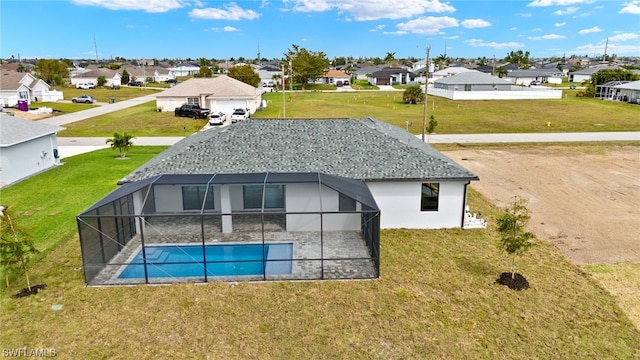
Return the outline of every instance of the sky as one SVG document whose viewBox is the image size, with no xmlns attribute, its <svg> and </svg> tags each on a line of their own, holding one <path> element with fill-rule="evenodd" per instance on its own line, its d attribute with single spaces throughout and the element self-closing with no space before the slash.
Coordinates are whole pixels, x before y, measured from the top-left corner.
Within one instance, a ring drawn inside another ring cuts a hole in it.
<svg viewBox="0 0 640 360">
<path fill-rule="evenodd" d="M 605 53 L 621 56 L 640 56 L 640 0 L 617 1 L 577 0 L 478 1 L 402 0 L 258 0 L 215 1 L 193 0 L 78 0 L 60 1 L 38 0 L 0 0 L 0 58 L 107 59 L 118 57 L 129 59 L 222 59 L 237 58 L 255 59 L 259 51 L 261 58 L 281 58 L 294 43 L 311 51 L 322 51 L 331 59 L 342 56 L 383 58 L 389 53 L 394 53 L 395 58 L 425 58 L 428 46 L 430 57 L 445 55 L 454 58 L 503 58 L 511 51 L 528 51 L 531 58 L 568 57 L 572 55 L 598 57 Z"/>
</svg>

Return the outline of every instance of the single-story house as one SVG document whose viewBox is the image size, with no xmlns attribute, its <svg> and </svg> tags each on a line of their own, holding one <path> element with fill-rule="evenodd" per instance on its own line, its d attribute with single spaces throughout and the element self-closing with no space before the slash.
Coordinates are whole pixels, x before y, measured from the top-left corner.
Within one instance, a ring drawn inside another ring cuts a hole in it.
<svg viewBox="0 0 640 360">
<path fill-rule="evenodd" d="M 466 203 L 467 186 L 478 177 L 403 129 L 371 118 L 357 119 L 256 119 L 221 128 L 208 129 L 185 138 L 119 181 L 120 187 L 77 216 L 86 282 L 90 285 L 158 283 L 189 281 L 203 282 L 219 280 L 286 280 L 375 278 L 379 276 L 380 246 L 380 228 L 463 228 L 469 219 Z M 236 269 L 248 267 L 247 259 L 237 260 L 233 255 L 237 246 L 253 246 L 258 248 L 256 261 L 259 269 L 255 272 L 237 274 Z M 195 268 L 186 276 L 174 273 L 171 268 L 175 262 Z M 224 254 L 222 259 L 209 260 L 220 245 Z M 167 247 L 177 251 L 180 258 L 173 258 Z M 223 269 L 218 269 L 219 263 L 227 264 Z"/>
<path fill-rule="evenodd" d="M 180 64 L 180 65 L 170 68 L 169 71 L 170 74 L 175 77 L 180 76 L 191 76 L 199 73 L 200 71 L 200 67 L 189 64 Z"/>
<path fill-rule="evenodd" d="M 510 90 L 512 85 L 510 81 L 488 74 L 474 70 L 469 70 L 467 71 L 460 72 L 455 75 L 441 78 L 434 81 L 434 88 L 455 91 L 490 91 L 499 90 L 506 91 Z"/>
<path fill-rule="evenodd" d="M 0 157 L 0 188 L 51 168 L 61 163 L 57 147 L 57 139 L 56 134 L 64 128 L 35 121 L 28 120 L 0 113 Z"/>
<path fill-rule="evenodd" d="M 614 69 L 618 68 L 617 66 L 603 65 L 599 65 L 580 70 L 567 73 L 568 75 L 569 82 L 574 82 L 581 83 L 587 81 L 591 81 L 592 75 L 601 70 Z"/>
<path fill-rule="evenodd" d="M 146 83 L 148 78 L 155 82 L 163 82 L 170 79 L 175 79 L 175 75 L 171 73 L 169 69 L 161 66 L 137 66 L 127 65 L 129 66 L 124 66 L 119 70 L 121 75 L 123 70 L 125 70 L 129 73 L 130 77 L 130 81 L 134 79 L 141 82 Z"/>
<path fill-rule="evenodd" d="M 621 99 L 628 102 L 633 103 L 640 104 L 640 81 L 634 81 L 614 86 L 617 89 L 619 89 L 621 95 Z"/>
<path fill-rule="evenodd" d="M 383 69 L 383 67 L 378 65 L 367 65 L 369 66 L 365 66 L 354 69 L 353 74 L 354 78 L 358 80 L 368 80 L 369 75 Z"/>
<path fill-rule="evenodd" d="M 463 67 L 453 66 L 455 67 L 449 67 L 441 70 L 435 71 L 432 73 L 432 77 L 433 81 L 444 78 L 453 76 L 464 72 L 475 71 L 475 70 L 470 69 Z"/>
<path fill-rule="evenodd" d="M 331 84 L 335 85 L 339 81 L 343 81 L 341 82 L 347 81 L 351 79 L 350 75 L 342 71 L 333 69 L 329 69 L 325 74 L 316 81 L 316 83 L 325 84 Z"/>
<path fill-rule="evenodd" d="M 384 68 L 369 75 L 368 76 L 368 83 L 372 85 L 383 85 L 404 84 L 415 83 L 417 75 L 414 73 L 404 68 L 392 67 L 390 68 Z"/>
<path fill-rule="evenodd" d="M 249 109 L 252 114 L 261 106 L 261 91 L 254 87 L 224 74 L 214 78 L 192 78 L 180 83 L 175 86 L 156 95 L 157 108 L 167 112 L 174 111 L 175 108 L 185 104 L 197 104 L 203 107 L 208 108 L 213 112 L 221 112 L 229 114 L 237 108 Z"/>
<path fill-rule="evenodd" d="M 104 76 L 106 82 L 104 86 L 121 86 L 121 74 L 117 71 L 106 68 L 97 68 L 88 71 L 76 72 L 74 76 L 73 74 L 70 79 L 72 86 L 74 86 L 79 83 L 84 83 L 91 82 L 97 85 L 98 83 L 97 79 L 101 76 Z"/>
<path fill-rule="evenodd" d="M 63 99 L 63 93 L 59 91 L 54 90 L 45 82 L 29 73 L 15 72 L 3 72 L 0 76 L 0 106 L 5 107 L 17 106 L 19 101 L 26 101 L 27 106 L 34 101 L 57 101 Z"/>
<path fill-rule="evenodd" d="M 514 84 L 519 85 L 528 86 L 533 81 L 548 82 L 551 77 L 548 72 L 534 69 L 529 69 L 525 70 L 515 70 L 508 73 L 502 79 L 508 80 Z"/>
<path fill-rule="evenodd" d="M 283 74 L 282 69 L 273 64 L 267 64 L 260 67 L 257 72 L 261 80 L 261 83 L 265 84 L 269 84 L 271 82 L 279 84 L 282 84 L 282 78 Z M 276 77 L 274 80 L 274 75 Z"/>
</svg>

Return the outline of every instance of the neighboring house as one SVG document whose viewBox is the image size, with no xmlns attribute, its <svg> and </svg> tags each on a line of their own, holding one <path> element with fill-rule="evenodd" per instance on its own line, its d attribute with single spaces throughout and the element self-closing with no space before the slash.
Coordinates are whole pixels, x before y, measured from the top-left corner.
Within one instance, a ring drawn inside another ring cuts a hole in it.
<svg viewBox="0 0 640 360">
<path fill-rule="evenodd" d="M 51 90 L 51 87 L 45 82 L 29 73 L 13 72 L 3 72 L 0 76 L 0 105 L 4 107 L 10 107 L 18 105 L 18 101 L 26 101 L 27 105 L 34 101 L 57 101 L 63 99 L 63 93 L 59 91 Z"/>
<path fill-rule="evenodd" d="M 374 73 L 383 69 L 383 67 L 381 66 L 372 65 L 368 65 L 355 69 L 353 72 L 353 76 L 358 80 L 368 80 L 369 76 L 373 73 Z"/>
<path fill-rule="evenodd" d="M 616 66 L 600 65 L 595 66 L 580 70 L 571 72 L 568 73 L 569 82 L 574 82 L 581 83 L 586 81 L 590 82 L 593 74 L 601 70 L 614 69 L 619 68 Z"/>
<path fill-rule="evenodd" d="M 316 81 L 316 83 L 323 84 L 331 84 L 335 85 L 339 81 L 345 82 L 343 81 L 348 80 L 352 79 L 350 75 L 342 71 L 333 69 L 329 69 L 325 74 Z"/>
<path fill-rule="evenodd" d="M 620 91 L 621 98 L 623 101 L 627 101 L 633 103 L 640 104 L 640 81 L 633 81 L 624 84 L 620 84 L 615 86 L 614 87 Z"/>
<path fill-rule="evenodd" d="M 548 82 L 553 83 L 561 83 L 561 71 L 559 77 L 556 71 L 547 71 L 532 69 L 527 70 L 515 70 L 508 73 L 502 78 L 509 81 L 516 85 L 520 85 L 527 86 L 533 81 L 539 81 L 542 83 Z"/>
<path fill-rule="evenodd" d="M 53 167 L 59 163 L 56 133 L 65 129 L 61 127 L 15 117 L 0 113 L 0 187 L 6 186 Z"/>
<path fill-rule="evenodd" d="M 278 84 L 282 84 L 282 69 L 274 65 L 268 64 L 260 67 L 257 72 L 261 80 L 261 83 L 265 84 L 269 84 L 269 82 L 273 82 Z M 280 77 L 278 79 L 274 79 L 274 76 Z"/>
<path fill-rule="evenodd" d="M 97 68 L 87 71 L 78 71 L 70 78 L 72 86 L 76 86 L 76 84 L 80 83 L 84 83 L 91 82 L 97 85 L 98 83 L 97 79 L 101 76 L 104 76 L 106 82 L 104 85 L 105 87 L 114 86 L 121 86 L 121 74 L 117 71 L 105 68 Z"/>
<path fill-rule="evenodd" d="M 182 64 L 171 68 L 169 68 L 169 73 L 173 76 L 175 77 L 180 76 L 191 76 L 199 73 L 200 71 L 200 67 L 188 64 L 184 64 L 183 66 Z"/>
<path fill-rule="evenodd" d="M 463 67 L 449 67 L 444 69 L 432 72 L 432 77 L 433 81 L 444 78 L 449 77 L 465 72 L 474 71 L 474 70 Z"/>
<path fill-rule="evenodd" d="M 511 89 L 512 84 L 507 80 L 491 75 L 474 70 L 461 71 L 455 75 L 449 76 L 434 80 L 434 88 L 439 89 L 458 91 L 491 91 L 498 90 L 507 91 Z"/>
<path fill-rule="evenodd" d="M 161 66 L 136 66 L 129 65 L 119 68 L 120 75 L 125 70 L 129 73 L 130 77 L 130 81 L 139 81 L 147 84 L 147 79 L 150 79 L 155 82 L 163 82 L 170 79 L 175 79 L 175 75 L 171 73 L 169 69 Z"/>
<path fill-rule="evenodd" d="M 429 87 L 428 94 L 439 96 L 454 100 L 508 100 L 531 99 L 560 99 L 562 96 L 562 91 L 553 89 L 548 87 L 525 87 L 513 85 L 510 81 L 478 71 L 472 70 L 473 71 L 463 72 L 456 75 L 439 79 L 434 81 L 433 87 Z"/>
<path fill-rule="evenodd" d="M 384 68 L 369 75 L 368 78 L 368 83 L 372 85 L 385 85 L 404 84 L 415 83 L 417 75 L 414 73 L 404 68 L 394 67 L 392 68 Z"/>
<path fill-rule="evenodd" d="M 463 224 L 467 185 L 479 178 L 403 129 L 374 119 L 312 119 L 294 120 L 254 119 L 219 130 L 204 131 L 186 138 L 123 179 L 122 184 L 146 179 L 163 174 L 224 174 L 272 172 L 303 173 L 317 172 L 351 179 L 364 180 L 382 212 L 381 228 L 462 228 Z"/>
<path fill-rule="evenodd" d="M 157 108 L 169 112 L 184 104 L 197 104 L 203 107 L 209 108 L 212 112 L 222 112 L 230 114 L 237 108 L 249 109 L 252 114 L 261 106 L 261 91 L 254 87 L 225 75 L 222 75 L 214 78 L 193 78 L 180 83 L 175 86 L 156 95 Z"/>
</svg>

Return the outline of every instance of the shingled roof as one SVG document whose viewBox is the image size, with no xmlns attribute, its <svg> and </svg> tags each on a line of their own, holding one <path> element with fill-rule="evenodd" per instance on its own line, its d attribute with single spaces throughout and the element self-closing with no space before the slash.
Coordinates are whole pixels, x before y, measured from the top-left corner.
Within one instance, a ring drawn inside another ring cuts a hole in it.
<svg viewBox="0 0 640 360">
<path fill-rule="evenodd" d="M 0 132 L 0 147 L 7 147 L 41 137 L 54 134 L 65 129 L 65 128 L 40 122 L 23 119 L 3 114 L 0 114 L 0 127 L 3 129 Z"/>
<path fill-rule="evenodd" d="M 119 184 L 137 181 L 164 174 L 206 174 L 276 172 L 318 172 L 344 177 L 371 181 L 382 180 L 478 180 L 478 177 L 403 129 L 371 118 L 358 119 L 253 119 L 222 128 L 214 128 L 197 133 L 180 141 L 121 180 Z"/>
</svg>

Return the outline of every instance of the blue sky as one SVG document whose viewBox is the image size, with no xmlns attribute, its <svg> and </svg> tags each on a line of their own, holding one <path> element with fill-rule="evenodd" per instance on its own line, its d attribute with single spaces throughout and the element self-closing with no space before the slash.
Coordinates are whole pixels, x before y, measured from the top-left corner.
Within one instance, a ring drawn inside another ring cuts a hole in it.
<svg viewBox="0 0 640 360">
<path fill-rule="evenodd" d="M 259 48 L 262 58 L 280 58 L 293 43 L 314 51 L 324 51 L 329 58 L 343 56 L 384 58 L 387 52 L 394 52 L 396 58 L 424 57 L 426 47 L 431 45 L 431 56 L 470 57 L 502 58 L 510 51 L 529 51 L 532 57 L 571 56 L 602 56 L 608 38 L 607 54 L 623 56 L 640 56 L 640 0 L 616 1 L 570 0 L 486 1 L 393 0 L 254 0 L 230 1 L 175 0 L 81 0 L 59 1 L 0 0 L 1 58 L 95 58 L 97 47 L 98 58 L 201 58 L 256 58 Z"/>
</svg>

